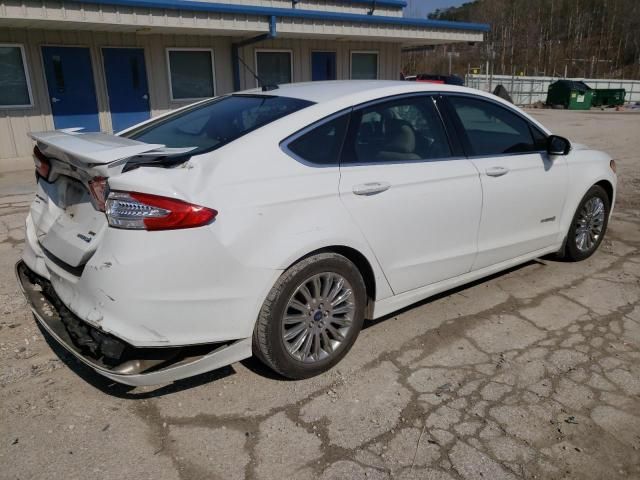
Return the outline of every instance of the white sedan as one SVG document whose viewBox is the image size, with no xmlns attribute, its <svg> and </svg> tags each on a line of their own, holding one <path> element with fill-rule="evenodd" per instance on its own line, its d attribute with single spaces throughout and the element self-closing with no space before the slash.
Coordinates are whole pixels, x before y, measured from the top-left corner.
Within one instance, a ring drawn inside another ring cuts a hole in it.
<svg viewBox="0 0 640 480">
<path fill-rule="evenodd" d="M 37 193 L 26 222 L 26 245 L 16 273 L 39 323 L 63 346 L 102 375 L 129 385 L 159 384 L 208 371 L 256 355 L 282 376 L 298 379 L 320 374 L 338 363 L 354 344 L 365 318 L 376 319 L 435 294 L 556 251 L 569 260 L 582 260 L 595 252 L 605 233 L 616 193 L 615 163 L 609 156 L 554 135 L 526 113 L 492 95 L 460 87 L 407 82 L 349 81 L 296 84 L 247 91 L 210 99 L 170 113 L 114 135 L 67 130 L 31 134 L 36 143 Z"/>
</svg>

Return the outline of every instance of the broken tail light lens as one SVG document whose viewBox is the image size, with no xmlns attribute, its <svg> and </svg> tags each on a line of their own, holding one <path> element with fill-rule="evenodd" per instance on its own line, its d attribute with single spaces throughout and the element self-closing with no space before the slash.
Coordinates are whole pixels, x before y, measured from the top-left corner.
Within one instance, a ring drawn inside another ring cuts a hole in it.
<svg viewBox="0 0 640 480">
<path fill-rule="evenodd" d="M 108 189 L 107 179 L 104 177 L 95 177 L 88 182 L 90 192 L 95 206 L 97 210 L 104 212 L 105 210 L 105 206 Z"/>
<path fill-rule="evenodd" d="M 151 230 L 167 230 L 199 227 L 207 224 L 214 220 L 218 211 L 172 198 L 143 193 L 114 191 L 109 193 L 106 203 L 106 213 L 109 225 L 113 227 L 124 229 Z"/>
<path fill-rule="evenodd" d="M 48 180 L 49 172 L 50 174 L 51 164 L 49 160 L 40 150 L 36 145 L 33 150 L 34 161 L 36 169 L 37 174 L 45 180 Z"/>
</svg>

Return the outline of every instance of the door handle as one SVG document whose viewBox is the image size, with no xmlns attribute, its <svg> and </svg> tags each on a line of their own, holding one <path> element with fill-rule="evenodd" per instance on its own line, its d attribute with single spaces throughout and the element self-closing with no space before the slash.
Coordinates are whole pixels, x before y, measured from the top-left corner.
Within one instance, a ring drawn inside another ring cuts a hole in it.
<svg viewBox="0 0 640 480">
<path fill-rule="evenodd" d="M 145 94 L 141 97 L 145 100 L 149 100 L 147 99 L 149 98 L 147 94 Z"/>
<path fill-rule="evenodd" d="M 52 97 L 51 100 L 52 103 L 56 103 L 60 101 L 61 100 L 55 97 Z"/>
<path fill-rule="evenodd" d="M 504 175 L 508 173 L 509 171 L 510 170 L 506 167 L 500 166 L 494 166 L 496 167 L 491 167 L 487 168 L 485 172 L 487 176 L 495 177 L 499 177 Z"/>
<path fill-rule="evenodd" d="M 371 182 L 367 183 L 361 184 L 353 186 L 353 193 L 357 195 L 361 195 L 366 196 L 373 195 L 384 192 L 390 188 L 391 184 L 387 182 Z"/>
</svg>

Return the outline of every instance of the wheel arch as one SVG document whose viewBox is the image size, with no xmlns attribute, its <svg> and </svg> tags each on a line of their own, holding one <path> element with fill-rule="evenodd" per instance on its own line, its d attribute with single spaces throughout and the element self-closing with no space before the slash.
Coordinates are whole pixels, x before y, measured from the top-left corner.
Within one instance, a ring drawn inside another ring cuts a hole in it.
<svg viewBox="0 0 640 480">
<path fill-rule="evenodd" d="M 567 234 L 572 220 L 577 208 L 585 194 L 594 186 L 599 186 L 606 191 L 613 212 L 617 185 L 615 174 L 610 170 L 609 165 L 610 157 L 604 153 L 595 151 L 591 152 L 587 151 L 585 155 L 589 153 L 601 156 L 606 165 L 598 161 L 580 162 L 580 158 L 575 159 L 579 161 L 568 162 L 570 180 L 567 186 L 567 195 L 563 209 L 561 224 L 561 231 Z"/>
<path fill-rule="evenodd" d="M 600 180 L 593 185 L 595 186 L 599 186 L 603 188 L 607 194 L 609 201 L 610 205 L 613 206 L 614 194 L 614 188 L 612 184 L 612 183 L 607 180 Z"/>
<path fill-rule="evenodd" d="M 331 245 L 314 250 L 298 258 L 289 264 L 285 270 L 299 262 L 309 257 L 322 253 L 335 253 L 343 256 L 352 262 L 359 271 L 363 278 L 365 284 L 367 296 L 367 307 L 365 317 L 370 319 L 373 314 L 373 307 L 376 299 L 377 289 L 376 275 L 373 266 L 367 257 L 361 252 L 355 248 L 343 245 Z"/>
<path fill-rule="evenodd" d="M 568 234 L 571 227 L 571 222 L 583 198 L 592 187 L 598 186 L 604 189 L 608 197 L 610 204 L 610 215 L 613 210 L 613 204 L 615 196 L 615 191 L 613 183 L 608 179 L 602 178 L 592 183 L 590 183 L 579 195 L 575 204 L 570 206 L 570 210 L 567 211 L 567 222 L 564 229 L 563 227 L 564 234 L 561 247 L 558 253 L 560 256 L 564 256 L 566 249 L 566 243 L 568 239 Z"/>
</svg>

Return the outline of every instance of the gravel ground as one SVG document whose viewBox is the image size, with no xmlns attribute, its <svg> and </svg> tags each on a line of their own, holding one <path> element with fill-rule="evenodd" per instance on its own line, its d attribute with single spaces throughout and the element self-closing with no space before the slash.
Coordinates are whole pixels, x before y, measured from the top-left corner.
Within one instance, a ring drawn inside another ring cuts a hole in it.
<svg viewBox="0 0 640 480">
<path fill-rule="evenodd" d="M 422 303 L 380 321 L 368 323 L 350 354 L 332 372 L 307 381 L 289 382 L 273 376 L 253 360 L 167 386 L 132 389 L 105 381 L 51 344 L 36 325 L 17 288 L 12 269 L 23 247 L 23 221 L 33 193 L 33 172 L 0 174 L 0 478 L 15 479 L 239 479 L 243 478 L 278 479 L 453 479 L 569 478 L 590 479 L 640 478 L 640 113 L 540 111 L 531 112 L 558 133 L 612 153 L 619 162 L 620 190 L 615 213 L 602 248 L 590 260 L 574 264 L 542 259 Z"/>
</svg>

